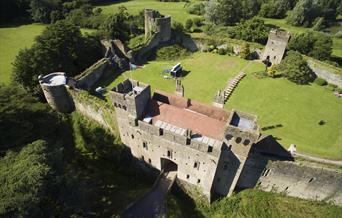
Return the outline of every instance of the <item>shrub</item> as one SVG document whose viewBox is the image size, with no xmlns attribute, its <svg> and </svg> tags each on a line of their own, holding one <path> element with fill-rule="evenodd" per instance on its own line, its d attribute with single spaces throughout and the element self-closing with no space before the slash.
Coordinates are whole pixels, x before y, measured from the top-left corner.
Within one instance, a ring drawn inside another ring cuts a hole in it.
<svg viewBox="0 0 342 218">
<path fill-rule="evenodd" d="M 327 81 L 321 78 L 317 78 L 314 80 L 314 84 L 315 83 L 320 86 L 324 86 L 327 85 Z"/>
<path fill-rule="evenodd" d="M 301 54 L 295 51 L 289 51 L 287 55 L 280 65 L 278 69 L 282 73 L 284 77 L 293 82 L 297 84 L 307 84 L 311 82 L 315 79 L 315 75 L 312 71 L 308 66 L 306 61 L 303 58 Z"/>
<path fill-rule="evenodd" d="M 226 50 L 227 54 L 234 54 L 234 50 L 233 46 L 229 45 L 227 45 Z"/>
<path fill-rule="evenodd" d="M 328 84 L 326 87 L 328 90 L 333 91 L 337 91 L 337 87 L 338 88 L 336 85 L 332 84 Z"/>
<path fill-rule="evenodd" d="M 334 90 L 340 94 L 342 94 L 342 89 L 341 88 L 337 88 Z"/>
<path fill-rule="evenodd" d="M 193 24 L 197 27 L 201 27 L 203 24 L 203 19 L 196 17 L 197 18 L 193 18 Z"/>
<path fill-rule="evenodd" d="M 208 51 L 211 52 L 215 49 L 215 46 L 213 45 L 208 45 Z"/>
<path fill-rule="evenodd" d="M 193 25 L 193 21 L 191 19 L 187 19 L 185 23 L 185 29 L 188 31 L 190 31 Z"/>
<path fill-rule="evenodd" d="M 277 65 L 273 64 L 273 65 L 270 66 L 272 67 L 267 68 L 267 74 L 271 77 L 275 77 L 277 72 Z"/>
<path fill-rule="evenodd" d="M 244 59 L 248 59 L 250 52 L 250 47 L 248 43 L 243 43 L 245 44 L 241 45 L 240 50 L 240 57 Z"/>
<path fill-rule="evenodd" d="M 204 15 L 205 11 L 205 6 L 202 2 L 200 3 L 194 4 L 190 6 L 187 10 L 188 13 L 191 14 L 200 15 Z"/>
<path fill-rule="evenodd" d="M 266 44 L 268 37 L 269 29 L 264 23 L 264 21 L 259 19 L 254 18 L 249 20 L 241 22 L 237 26 L 223 29 L 224 32 L 228 33 L 231 38 L 241 39 L 247 41 L 253 42 L 257 42 L 262 44 Z"/>
<path fill-rule="evenodd" d="M 181 32 L 184 31 L 184 27 L 182 23 L 175 21 L 172 23 L 172 28 L 177 31 Z"/>
<path fill-rule="evenodd" d="M 190 52 L 188 51 L 184 48 L 177 44 L 175 45 L 168 46 L 158 49 L 156 52 L 156 59 L 159 60 L 172 60 L 181 59 L 185 57 L 190 55 Z"/>
<path fill-rule="evenodd" d="M 221 55 L 225 55 L 227 52 L 225 48 L 219 48 L 218 50 L 218 54 Z"/>
</svg>

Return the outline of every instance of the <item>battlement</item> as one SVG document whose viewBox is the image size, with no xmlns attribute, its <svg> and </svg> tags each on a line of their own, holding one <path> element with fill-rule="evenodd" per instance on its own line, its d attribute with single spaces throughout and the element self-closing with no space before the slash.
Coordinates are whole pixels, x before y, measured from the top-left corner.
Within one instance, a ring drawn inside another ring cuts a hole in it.
<svg viewBox="0 0 342 218">
<path fill-rule="evenodd" d="M 122 109 L 129 112 L 133 116 L 137 118 L 141 118 L 143 116 L 144 110 L 151 97 L 151 91 L 150 86 L 140 82 L 128 79 L 120 83 L 109 92 L 109 96 L 114 106 Z"/>
</svg>

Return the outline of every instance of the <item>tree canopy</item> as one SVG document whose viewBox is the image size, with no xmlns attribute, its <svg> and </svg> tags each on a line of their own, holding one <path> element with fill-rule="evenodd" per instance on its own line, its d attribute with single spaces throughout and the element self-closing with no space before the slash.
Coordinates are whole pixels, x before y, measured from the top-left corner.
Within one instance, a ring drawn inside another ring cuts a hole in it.
<svg viewBox="0 0 342 218">
<path fill-rule="evenodd" d="M 9 151 L 4 158 L 0 158 L 0 184 L 1 182 L 0 191 L 0 214 L 10 217 L 16 217 L 20 216 L 27 217 L 33 217 L 39 213 L 39 206 L 41 202 L 46 196 L 46 192 L 48 188 L 48 178 L 51 173 L 51 168 L 48 163 L 47 148 L 47 142 L 39 140 L 27 145 L 18 153 Z"/>
<path fill-rule="evenodd" d="M 288 46 L 290 50 L 295 50 L 301 53 L 315 58 L 321 60 L 327 60 L 331 57 L 332 51 L 332 44 L 333 44 L 332 40 L 330 36 L 326 34 L 317 32 L 311 32 L 306 32 L 294 35 L 291 39 Z"/>
<path fill-rule="evenodd" d="M 301 54 L 295 51 L 289 51 L 284 59 L 279 66 L 278 69 L 282 74 L 284 77 L 293 82 L 297 84 L 307 84 L 315 80 L 315 75 L 308 66 L 306 61 L 303 58 Z"/>
<path fill-rule="evenodd" d="M 32 94 L 39 96 L 41 92 L 38 81 L 38 77 L 40 74 L 45 75 L 54 72 L 65 72 L 69 76 L 73 76 L 80 73 L 85 69 L 97 61 L 101 56 L 99 40 L 95 37 L 89 35 L 85 36 L 82 35 L 79 28 L 71 24 L 60 21 L 47 27 L 40 36 L 35 39 L 35 42 L 31 48 L 21 50 L 15 58 L 13 72 L 13 79 L 21 85 Z"/>
</svg>

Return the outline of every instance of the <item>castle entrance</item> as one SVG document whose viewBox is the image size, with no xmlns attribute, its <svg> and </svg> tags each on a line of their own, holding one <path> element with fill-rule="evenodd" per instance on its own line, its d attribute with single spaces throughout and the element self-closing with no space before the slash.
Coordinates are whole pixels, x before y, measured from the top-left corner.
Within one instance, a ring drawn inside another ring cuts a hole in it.
<svg viewBox="0 0 342 218">
<path fill-rule="evenodd" d="M 166 172 L 177 171 L 178 169 L 178 165 L 176 163 L 169 159 L 163 158 L 161 158 L 161 170 L 164 170 Z"/>
</svg>

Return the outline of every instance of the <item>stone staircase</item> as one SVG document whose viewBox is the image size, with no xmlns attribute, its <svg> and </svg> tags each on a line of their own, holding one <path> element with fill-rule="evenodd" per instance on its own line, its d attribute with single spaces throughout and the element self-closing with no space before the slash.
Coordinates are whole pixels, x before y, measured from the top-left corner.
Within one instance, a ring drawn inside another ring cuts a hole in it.
<svg viewBox="0 0 342 218">
<path fill-rule="evenodd" d="M 236 87 L 242 78 L 246 76 L 247 75 L 243 72 L 240 72 L 240 73 L 228 82 L 224 90 L 224 96 L 225 102 L 227 101 L 230 96 L 233 92 Z"/>
</svg>

